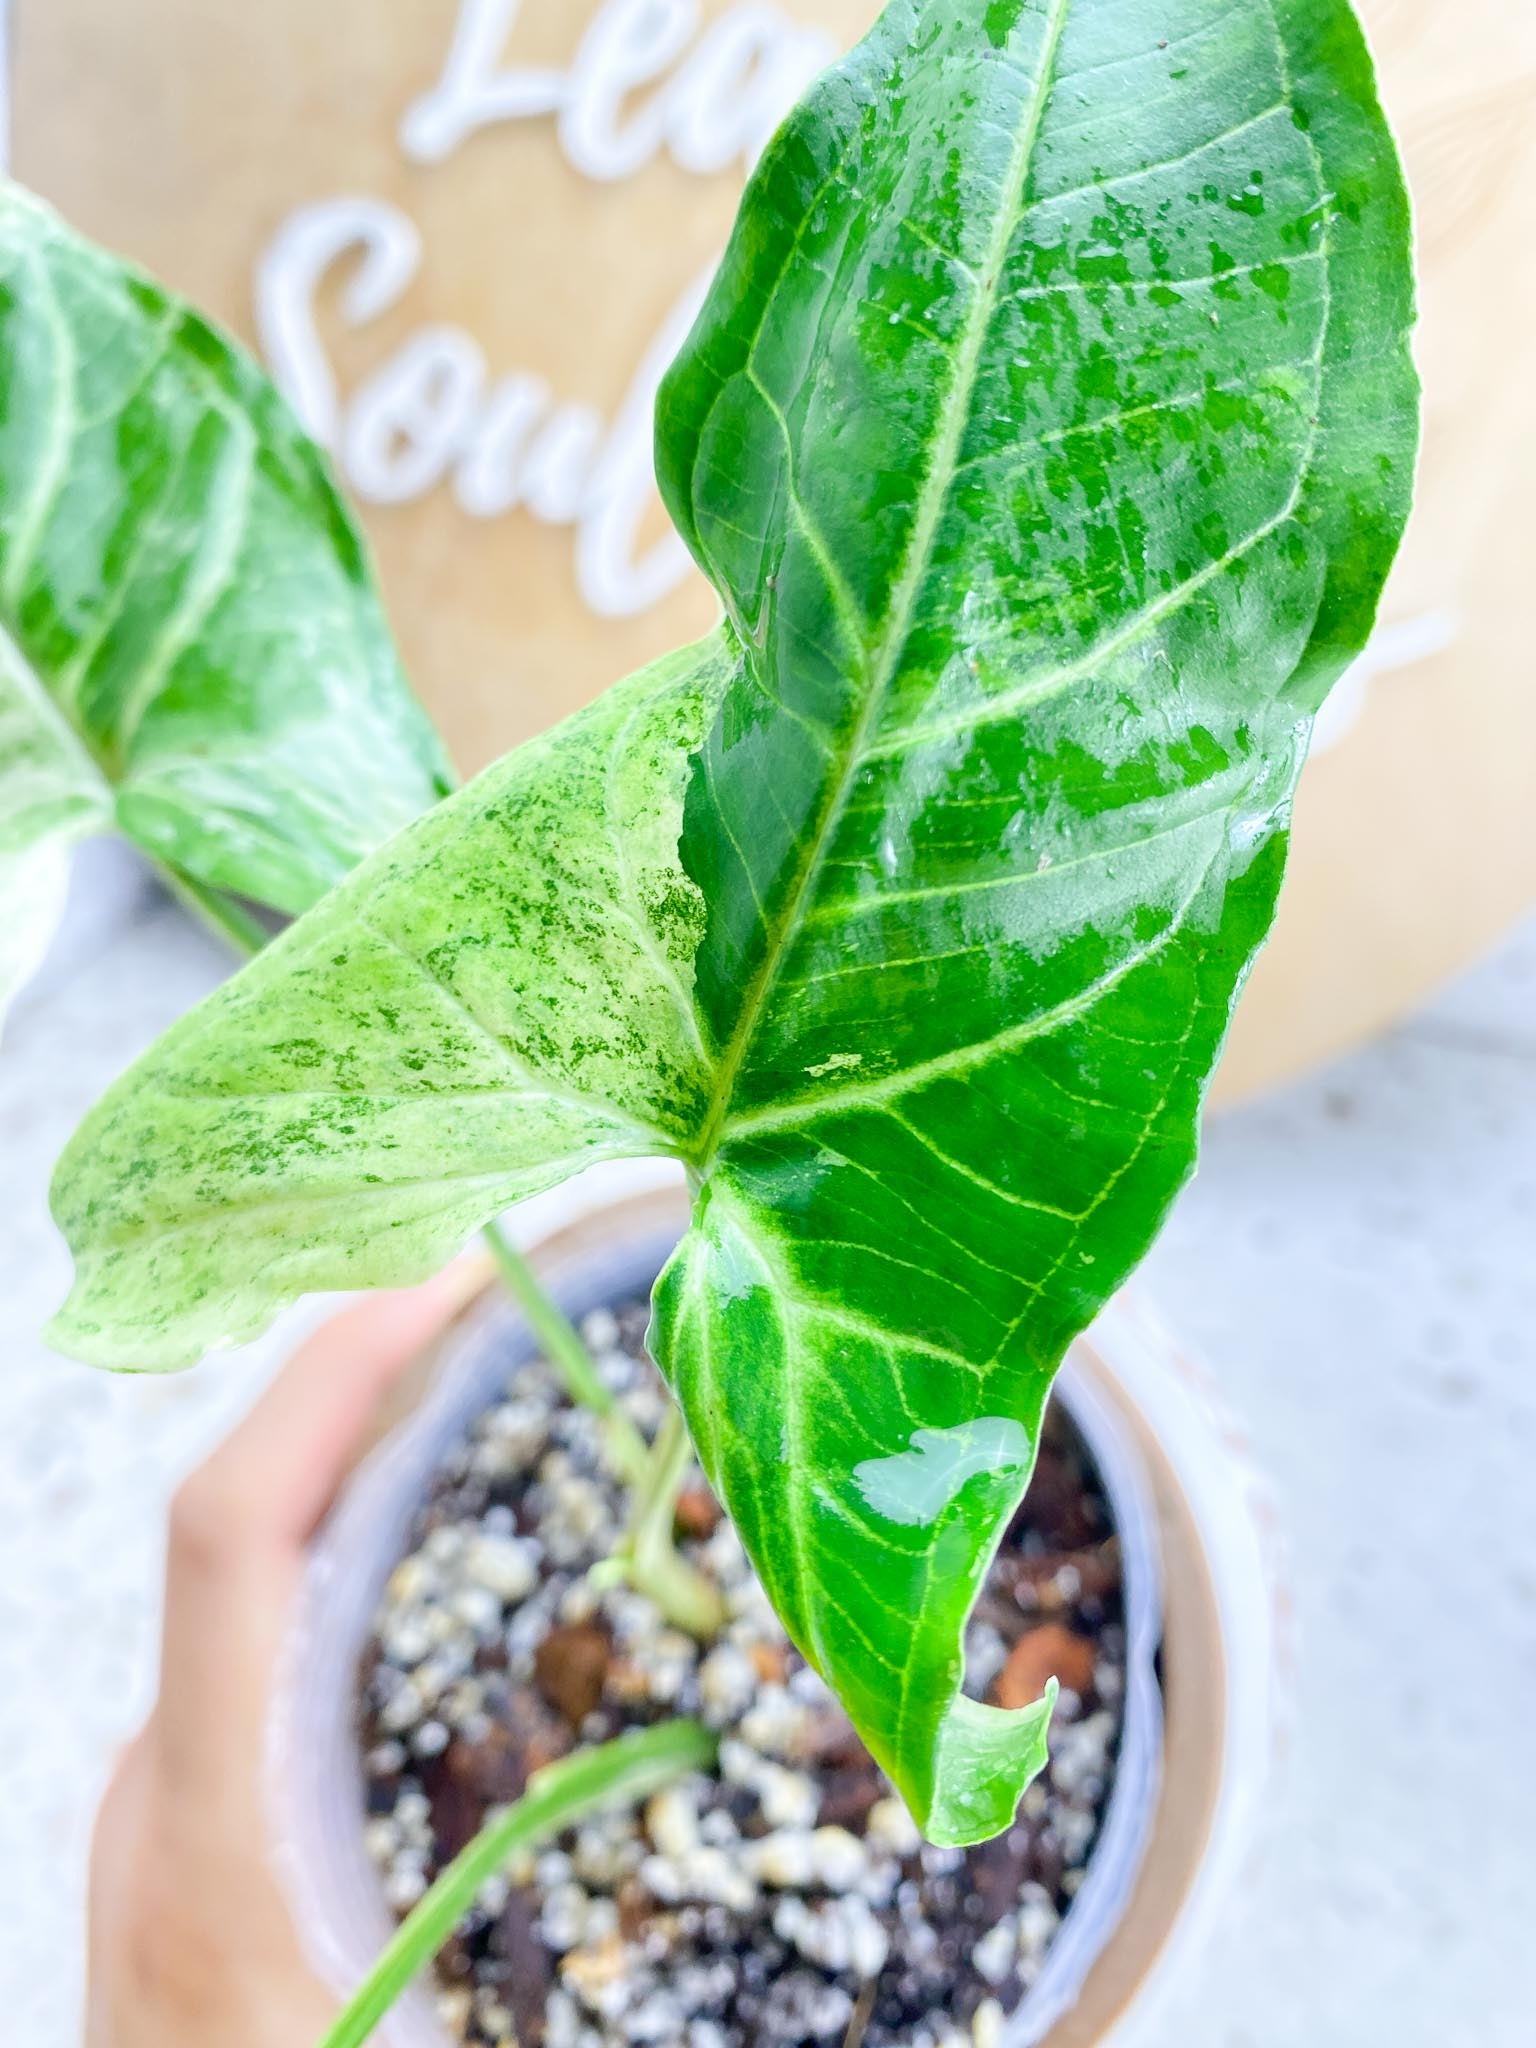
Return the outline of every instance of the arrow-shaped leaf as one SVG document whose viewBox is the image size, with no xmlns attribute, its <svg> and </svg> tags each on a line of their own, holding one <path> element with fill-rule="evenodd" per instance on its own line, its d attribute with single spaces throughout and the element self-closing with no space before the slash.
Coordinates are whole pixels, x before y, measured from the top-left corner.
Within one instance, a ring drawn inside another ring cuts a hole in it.
<svg viewBox="0 0 1536 2048">
<path fill-rule="evenodd" d="M 697 1174 L 697 1220 L 658 1290 L 655 1349 L 784 1619 L 938 1840 L 964 1843 L 1004 1827 L 1041 1753 L 1047 1707 L 1006 1715 L 962 1694 L 964 1620 L 1032 1466 L 1045 1399 L 1065 1349 L 1143 1254 L 1194 1159 L 1198 1111 L 1241 981 L 1272 917 L 1293 787 L 1322 694 L 1365 639 L 1408 505 L 1416 427 L 1406 200 L 1362 41 L 1345 0 L 895 0 L 870 38 L 818 86 L 761 162 L 721 277 L 659 407 L 660 472 L 674 515 L 728 609 L 720 634 L 522 752 L 398 842 L 173 1035 L 87 1126 L 60 1175 L 57 1206 L 80 1262 L 63 1341 L 105 1362 L 170 1366 L 255 1327 L 300 1289 L 422 1276 L 480 1219 L 590 1157 L 670 1151 Z"/>
<path fill-rule="evenodd" d="M 190 1365 L 205 1351 L 256 1335 L 280 1303 L 305 1291 L 385 1285 L 436 1271 L 477 1227 L 515 1202 L 604 1159 L 683 1151 L 706 1113 L 710 1079 L 689 994 L 704 912 L 676 856 L 690 757 L 707 730 L 729 673 L 719 641 L 709 641 L 633 678 L 552 734 L 528 744 L 397 839 L 159 1042 L 108 1096 L 69 1148 L 55 1184 L 55 1215 L 77 1255 L 76 1290 L 54 1334 L 64 1348 L 95 1363 L 138 1371 Z"/>
<path fill-rule="evenodd" d="M 446 792 L 450 780 L 435 738 L 404 682 L 359 537 L 321 459 L 256 366 L 183 304 L 83 240 L 19 188 L 0 183 L 0 958 L 19 960 L 47 924 L 44 877 L 69 837 L 116 825 L 162 863 L 205 887 L 294 913 L 307 909 L 373 847 Z"/>
<path fill-rule="evenodd" d="M 1366 633 L 1409 501 L 1415 431 L 1405 199 L 1356 26 L 1344 4 L 1026 0 L 970 6 L 901 0 L 771 153 L 704 318 L 661 395 L 659 446 L 670 509 L 725 599 L 746 659 L 690 789 L 682 855 L 712 910 L 697 965 L 699 1007 L 717 1074 L 696 1225 L 660 1289 L 659 1350 L 777 1606 L 938 1839 L 966 1841 L 1004 1829 L 1038 1756 L 1039 1717 L 1002 1715 L 962 1696 L 964 1619 L 1028 1477 L 1048 1387 L 1068 1345 L 1140 1259 L 1194 1161 L 1198 1110 L 1244 973 L 1272 918 L 1292 791 L 1320 696 Z"/>
</svg>

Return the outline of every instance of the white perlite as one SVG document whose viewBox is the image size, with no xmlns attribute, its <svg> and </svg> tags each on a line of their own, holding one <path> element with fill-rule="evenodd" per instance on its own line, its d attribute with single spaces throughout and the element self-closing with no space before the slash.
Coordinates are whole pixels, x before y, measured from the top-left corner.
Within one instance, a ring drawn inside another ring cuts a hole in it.
<svg viewBox="0 0 1536 2048">
<path fill-rule="evenodd" d="M 842 2048 L 866 1987 L 909 1982 L 890 2018 L 868 2014 L 867 2048 L 987 2048 L 992 2013 L 1031 1979 L 1057 1922 L 1054 1902 L 1036 1887 L 994 1927 L 966 1925 L 967 1856 L 925 1846 L 902 1801 L 878 1782 L 822 1681 L 793 1655 L 727 1521 L 693 1546 L 693 1559 L 716 1574 L 732 1617 L 722 1638 L 707 1648 L 666 1625 L 645 1596 L 592 1571 L 625 1518 L 594 1417 L 560 1404 L 545 1366 L 522 1373 L 516 1393 L 492 1409 L 447 1471 L 418 1550 L 392 1575 L 380 1617 L 371 1777 L 398 1783 L 392 1812 L 369 1825 L 368 1846 L 402 1907 L 424 1889 L 432 1868 L 431 1802 L 422 1788 L 465 1747 L 495 1749 L 498 1726 L 547 1727 L 540 1652 L 558 1628 L 598 1642 L 600 1705 L 582 1720 L 581 1739 L 601 1742 L 629 1723 L 681 1712 L 701 1716 L 721 1734 L 717 1775 L 697 1774 L 654 1793 L 643 1809 L 593 1813 L 557 1845 L 523 1857 L 482 1892 L 477 1909 L 484 1932 L 532 1889 L 538 1935 L 556 1970 L 546 2010 L 548 2048 L 773 2048 L 795 2042 Z M 1096 1715 L 1080 1728 L 1069 1702 L 1056 1732 L 1063 1769 L 1034 1788 L 1031 1824 L 1084 1854 L 1098 1821 L 1095 1796 L 1109 1766 L 1116 1715 Z M 504 1978 L 477 1986 L 457 2038 L 480 2048 L 508 2048 Z M 604 1354 L 603 1374 L 638 1427 L 655 1397 L 627 1353 Z M 863 1792 L 839 1818 L 822 1820 L 823 1799 L 852 1759 Z M 958 1941 L 971 1965 L 963 2011 L 945 2010 Z M 1106 1669 L 1123 1650 L 1110 1628 L 1099 1652 Z M 509 1481 L 507 1445 L 532 1459 Z M 996 1993 L 971 2021 L 979 1983 Z M 492 1478 L 480 1453 L 497 1445 Z"/>
</svg>

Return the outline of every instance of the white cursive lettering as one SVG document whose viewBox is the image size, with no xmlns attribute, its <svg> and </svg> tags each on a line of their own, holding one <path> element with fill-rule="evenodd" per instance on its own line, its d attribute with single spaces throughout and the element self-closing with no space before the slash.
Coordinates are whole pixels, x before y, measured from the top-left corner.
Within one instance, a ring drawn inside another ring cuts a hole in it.
<svg viewBox="0 0 1536 2048">
<path fill-rule="evenodd" d="M 344 466 L 360 494 L 378 504 L 401 504 L 423 495 L 442 481 L 458 459 L 476 423 L 487 375 L 483 351 L 459 329 L 437 324 L 423 330 L 363 384 L 356 395 L 342 441 Z"/>
<path fill-rule="evenodd" d="M 562 148 L 576 170 L 605 182 L 635 174 L 665 149 L 689 172 L 713 176 L 739 160 L 749 167 L 807 83 L 836 55 L 837 44 L 825 32 L 791 23 L 777 7 L 759 4 L 736 6 L 702 32 L 700 0 L 604 0 L 581 41 L 568 72 L 508 65 L 503 58 L 520 13 L 521 0 L 462 0 L 455 34 L 442 75 L 431 91 L 411 105 L 400 128 L 401 146 L 418 163 L 441 163 L 478 131 L 494 125 L 555 116 Z M 633 98 L 646 86 L 656 89 L 637 106 Z M 667 77 L 696 37 L 691 55 Z"/>
<path fill-rule="evenodd" d="M 438 323 L 423 327 L 345 399 L 318 326 L 319 293 L 341 264 L 351 265 L 339 302 L 347 325 L 363 328 L 398 304 L 419 274 L 423 254 L 418 229 L 398 208 L 367 196 L 344 196 L 305 207 L 285 224 L 257 266 L 256 294 L 259 337 L 273 372 L 311 435 L 336 455 L 350 484 L 368 502 L 399 506 L 448 483 L 466 515 L 488 521 L 521 508 L 548 525 L 574 527 L 576 583 L 588 608 L 606 618 L 636 616 L 663 600 L 689 572 L 687 550 L 671 530 L 641 552 L 657 508 L 652 449 L 654 394 L 702 304 L 707 278 L 690 287 L 643 360 L 610 430 L 590 405 L 558 401 L 544 379 L 523 371 L 494 378 L 481 346 L 461 329 Z M 520 18 L 521 0 L 460 0 L 453 39 L 438 83 L 408 109 L 399 134 L 406 155 L 421 163 L 441 163 L 476 133 L 497 124 L 552 118 L 561 148 L 574 168 L 602 182 L 633 176 L 666 150 L 687 173 L 710 177 L 752 163 L 809 80 L 837 53 L 832 37 L 792 22 L 773 4 L 739 4 L 705 27 L 700 0 L 602 0 L 566 70 L 509 65 L 506 48 Z"/>
<path fill-rule="evenodd" d="M 257 266 L 256 311 L 260 343 L 272 371 L 310 435 L 325 448 L 335 450 L 339 431 L 339 406 L 335 379 L 316 328 L 313 301 L 321 280 L 343 254 L 355 250 L 362 257 L 345 290 L 342 307 L 349 322 L 359 326 L 379 316 L 399 299 L 416 274 L 422 255 L 420 234 L 413 222 L 393 207 L 368 197 L 340 197 L 305 206 L 287 221 Z"/>
<path fill-rule="evenodd" d="M 670 531 L 640 557 L 642 530 L 656 507 L 651 424 L 657 385 L 702 304 L 706 279 L 696 280 L 647 352 L 610 431 L 591 405 L 556 402 L 547 383 L 519 372 L 492 383 L 481 346 L 459 328 L 436 323 L 419 331 L 344 402 L 319 329 L 315 301 L 331 269 L 353 256 L 361 260 L 342 298 L 343 316 L 356 327 L 378 317 L 397 302 L 415 278 L 422 252 L 408 219 L 381 202 L 326 202 L 290 220 L 258 268 L 258 322 L 273 372 L 311 433 L 336 454 L 357 495 L 373 503 L 401 505 L 449 481 L 462 508 L 476 519 L 498 518 L 520 507 L 545 524 L 576 528 L 576 578 L 584 603 L 601 617 L 632 617 L 660 601 L 685 578 L 689 562 L 681 541 Z"/>
</svg>

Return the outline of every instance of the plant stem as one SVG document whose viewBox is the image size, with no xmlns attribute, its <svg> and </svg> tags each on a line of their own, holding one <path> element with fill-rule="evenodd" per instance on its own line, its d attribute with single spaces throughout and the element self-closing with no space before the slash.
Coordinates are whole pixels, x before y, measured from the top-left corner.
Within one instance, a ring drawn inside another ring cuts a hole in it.
<svg viewBox="0 0 1536 2048">
<path fill-rule="evenodd" d="M 567 1317 L 545 1291 L 533 1269 L 497 1222 L 485 1225 L 485 1240 L 508 1292 L 521 1310 L 551 1365 L 559 1373 L 572 1400 L 602 1416 L 613 1466 L 628 1487 L 643 1485 L 651 1464 L 644 1438 L 598 1377 L 589 1352 Z"/>
<path fill-rule="evenodd" d="M 251 959 L 266 946 L 274 935 L 254 914 L 233 897 L 204 885 L 178 869 L 161 865 L 158 871 L 172 893 L 213 933 L 228 942 L 243 959 Z"/>
<path fill-rule="evenodd" d="M 628 1576 L 637 1589 L 651 1597 L 669 1620 L 690 1634 L 706 1642 L 720 1633 L 728 1616 L 719 1587 L 680 1558 L 674 1544 L 676 1505 L 681 1488 L 692 1461 L 693 1449 L 680 1407 L 671 1399 L 650 1455 L 647 1473 L 637 1488 L 627 1551 Z"/>
<path fill-rule="evenodd" d="M 487 1882 L 501 1873 L 516 1852 L 539 1845 L 596 1809 L 633 1804 L 683 1774 L 712 1766 L 717 1740 L 697 1722 L 680 1720 L 628 1735 L 548 1767 L 533 1778 L 523 1799 L 489 1822 L 476 1839 L 446 1869 L 407 1918 L 319 2048 L 362 2048 L 407 1987 L 445 1946 Z"/>
<path fill-rule="evenodd" d="M 491 1224 L 484 1233 L 506 1287 L 573 1398 L 603 1418 L 608 1456 L 633 1495 L 629 1537 L 621 1553 L 610 1561 L 614 1582 L 625 1580 L 651 1599 L 669 1623 L 706 1642 L 720 1632 L 728 1616 L 718 1587 L 678 1556 L 674 1541 L 675 1505 L 693 1453 L 681 1410 L 668 1394 L 666 1413 L 654 1444 L 649 1446 L 598 1376 L 581 1336 L 543 1288 L 532 1267 L 498 1224 Z"/>
</svg>

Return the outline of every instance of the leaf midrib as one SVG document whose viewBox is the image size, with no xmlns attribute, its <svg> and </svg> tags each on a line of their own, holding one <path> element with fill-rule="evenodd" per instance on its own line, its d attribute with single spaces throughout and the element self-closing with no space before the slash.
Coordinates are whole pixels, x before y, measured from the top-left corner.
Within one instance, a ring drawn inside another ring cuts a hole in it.
<svg viewBox="0 0 1536 2048">
<path fill-rule="evenodd" d="M 944 424 L 920 497 L 912 538 L 883 646 L 846 750 L 843 767 L 830 792 L 776 932 L 769 939 L 720 1069 L 697 1154 L 698 1166 L 706 1172 L 717 1151 L 741 1069 L 851 795 L 867 741 L 875 727 L 911 632 L 972 416 L 986 342 L 997 313 L 1008 250 L 1020 218 L 1071 0 L 1052 0 L 1033 94 L 1002 189 L 986 261 L 966 322 Z M 750 663 L 750 650 L 744 645 L 743 662 Z"/>
</svg>

